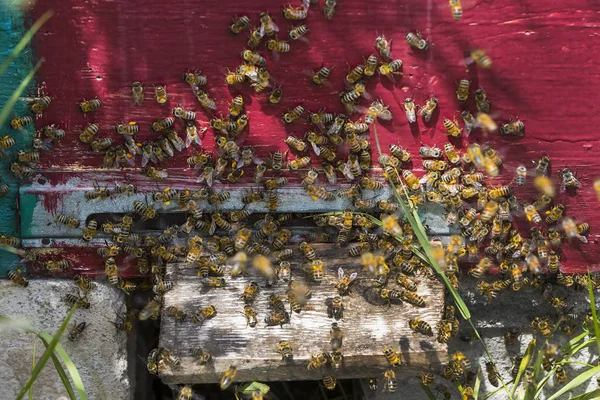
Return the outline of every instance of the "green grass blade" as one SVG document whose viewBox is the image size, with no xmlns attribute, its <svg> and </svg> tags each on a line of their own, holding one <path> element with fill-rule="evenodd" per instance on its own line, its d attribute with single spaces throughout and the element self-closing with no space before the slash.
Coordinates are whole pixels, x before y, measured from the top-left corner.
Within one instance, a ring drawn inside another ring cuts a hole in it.
<svg viewBox="0 0 600 400">
<path fill-rule="evenodd" d="M 566 354 L 570 353 L 574 346 L 578 345 L 579 342 L 587 337 L 588 333 L 589 332 L 583 332 L 563 345 L 561 348 L 561 353 Z"/>
<path fill-rule="evenodd" d="M 588 269 L 587 275 L 587 279 L 588 289 L 590 301 L 590 307 L 592 315 L 593 320 L 593 324 L 596 342 L 597 344 L 598 352 L 600 355 L 600 326 L 597 317 L 597 313 L 594 293 L 593 290 L 591 278 L 590 274 Z"/>
<path fill-rule="evenodd" d="M 55 352 L 60 358 L 67 368 L 79 395 L 80 400 L 87 400 L 87 395 L 82 380 L 79 373 L 72 360 L 61 345 L 57 343 L 55 350 Z M 72 398 L 75 399 L 75 397 L 73 389 L 65 371 L 54 353 L 52 355 L 52 359 L 57 371 L 61 377 L 64 385 Z M 40 333 L 39 337 L 43 340 L 45 344 L 53 338 L 48 333 Z"/>
<path fill-rule="evenodd" d="M 3 62 L 0 66 L 0 75 L 2 75 L 15 58 L 22 52 L 31 40 L 35 34 L 41 27 L 47 21 L 54 15 L 54 11 L 49 10 L 40 17 L 31 27 L 15 47 L 12 52 Z"/>
<path fill-rule="evenodd" d="M 30 333 L 38 333 L 34 329 L 32 325 L 26 320 L 19 318 L 9 318 L 0 314 L 0 331 L 5 330 L 23 330 Z"/>
<path fill-rule="evenodd" d="M 576 388 L 582 384 L 588 382 L 596 374 L 600 372 L 600 365 L 595 367 L 587 370 L 582 373 L 573 379 L 564 386 L 550 397 L 549 396 L 548 400 L 555 400 L 564 394 Z"/>
<path fill-rule="evenodd" d="M 38 377 L 46 363 L 50 357 L 54 350 L 57 345 L 60 338 L 63 334 L 65 330 L 77 307 L 75 304 L 72 308 L 64 321 L 50 342 L 48 346 L 38 362 L 35 367 L 31 375 L 24 386 L 16 396 L 16 400 L 21 400 L 28 391 Z"/>
<path fill-rule="evenodd" d="M 578 396 L 574 397 L 573 397 L 569 400 L 594 400 L 600 398 L 600 389 L 596 389 L 591 392 L 588 392 Z"/>
<path fill-rule="evenodd" d="M 541 379 L 536 387 L 534 398 L 535 399 L 539 398 L 543 389 L 543 388 L 550 378 L 555 375 L 556 369 L 554 366 L 545 376 Z"/>
<path fill-rule="evenodd" d="M 4 126 L 4 124 L 8 118 L 15 104 L 23 92 L 26 88 L 33 77 L 44 61 L 44 59 L 40 59 L 34 67 L 24 79 L 20 82 L 19 86 L 15 90 L 0 112 L 0 126 Z"/>
<path fill-rule="evenodd" d="M 478 368 L 478 369 L 475 382 L 473 387 L 474 393 L 474 400 L 478 400 L 480 387 L 481 383 L 481 377 L 482 373 L 481 368 Z"/>
<path fill-rule="evenodd" d="M 536 344 L 536 339 L 532 339 L 529 343 L 520 365 L 517 376 L 515 379 L 511 393 L 510 392 L 512 398 L 514 395 L 522 377 L 525 370 L 533 356 Z"/>
<path fill-rule="evenodd" d="M 31 371 L 32 373 L 35 366 L 36 350 L 37 343 L 34 339 L 33 346 Z M 33 396 L 33 385 L 32 385 L 29 390 L 28 395 L 28 399 L 31 400 L 32 400 Z"/>
<path fill-rule="evenodd" d="M 490 398 L 500 391 L 504 389 L 502 386 L 497 388 L 493 391 L 488 393 L 483 399 L 484 400 L 486 400 Z M 515 381 L 514 380 L 510 380 L 510 381 L 506 383 L 506 385 L 511 384 Z"/>
<path fill-rule="evenodd" d="M 423 382 L 420 382 L 420 384 L 428 399 L 431 400 L 437 400 L 430 387 L 426 385 L 423 384 Z"/>
</svg>

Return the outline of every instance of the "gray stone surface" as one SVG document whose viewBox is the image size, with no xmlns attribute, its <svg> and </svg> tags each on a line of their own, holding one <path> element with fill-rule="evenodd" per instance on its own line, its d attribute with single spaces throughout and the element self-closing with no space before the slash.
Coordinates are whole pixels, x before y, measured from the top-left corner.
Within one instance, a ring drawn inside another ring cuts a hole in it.
<svg viewBox="0 0 600 400">
<path fill-rule="evenodd" d="M 97 283 L 97 287 L 89 294 L 91 306 L 88 310 L 77 309 L 71 321 L 90 323 L 79 340 L 74 342 L 69 341 L 65 334 L 60 342 L 72 359 L 78 369 L 90 399 L 108 399 L 113 400 L 130 399 L 132 385 L 128 376 L 128 366 L 126 340 L 126 335 L 117 331 L 110 321 L 114 321 L 116 308 L 124 306 L 123 293 L 108 285 Z M 36 330 L 46 332 L 52 335 L 59 327 L 68 313 L 69 307 L 62 299 L 66 293 L 76 293 L 76 287 L 71 281 L 59 280 L 31 280 L 28 288 L 17 287 L 9 281 L 3 280 L 0 284 L 1 314 L 13 318 L 23 318 L 31 323 Z M 36 358 L 40 357 L 44 351 L 44 346 L 35 335 L 13 331 L 2 331 L 0 338 L 0 378 L 3 382 L 0 386 L 0 399 L 13 399 L 30 375 L 34 341 L 37 341 Z M 33 398 L 37 400 L 55 400 L 67 395 L 51 361 L 48 362 L 33 389 Z"/>
</svg>

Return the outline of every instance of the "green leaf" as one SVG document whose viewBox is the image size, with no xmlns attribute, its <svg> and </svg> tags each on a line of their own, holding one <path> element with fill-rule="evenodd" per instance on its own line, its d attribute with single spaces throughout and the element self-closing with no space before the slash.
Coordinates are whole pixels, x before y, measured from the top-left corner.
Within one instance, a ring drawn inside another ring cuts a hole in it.
<svg viewBox="0 0 600 400">
<path fill-rule="evenodd" d="M 550 397 L 549 396 L 548 400 L 553 400 L 557 399 L 564 394 L 576 388 L 582 384 L 588 382 L 596 374 L 600 372 L 600 365 L 595 367 L 587 370 L 582 373 L 573 379 L 564 386 Z"/>
<path fill-rule="evenodd" d="M 25 394 L 33 384 L 38 377 L 46 363 L 50 357 L 54 350 L 57 345 L 60 338 L 64 332 L 77 307 L 74 305 L 67 316 L 65 320 L 61 325 L 59 329 L 53 337 L 45 351 L 36 365 L 31 375 L 24 386 L 16 396 L 16 400 L 21 400 Z"/>
<path fill-rule="evenodd" d="M 68 394 L 70 399 L 76 400 L 74 391 L 70 382 L 61 364 L 56 356 L 55 351 L 51 355 L 51 359 L 60 378 Z M 39 336 L 47 349 L 50 344 L 45 339 Z"/>
<path fill-rule="evenodd" d="M 38 30 L 40 29 L 42 25 L 46 22 L 54 15 L 54 11 L 50 10 L 44 13 L 31 27 L 15 47 L 12 52 L 3 62 L 0 66 L 0 75 L 2 75 L 15 58 L 22 52 Z"/>
<path fill-rule="evenodd" d="M 561 353 L 564 354 L 569 354 L 574 347 L 575 346 L 582 340 L 586 338 L 588 336 L 588 332 L 584 332 L 572 339 L 561 347 Z"/>
<path fill-rule="evenodd" d="M 596 390 L 591 391 L 575 397 L 573 397 L 569 400 L 594 400 L 600 398 L 600 389 L 596 389 Z"/>
<path fill-rule="evenodd" d="M 239 386 L 236 392 L 243 394 L 248 395 L 252 394 L 257 388 L 264 395 L 270 391 L 270 387 L 267 385 L 263 383 L 254 381 L 254 382 L 249 383 L 245 383 Z"/>
<path fill-rule="evenodd" d="M 423 382 L 420 382 L 420 384 L 428 399 L 431 400 L 436 400 L 436 398 L 431 389 L 429 386 L 423 384 Z"/>
<path fill-rule="evenodd" d="M 15 104 L 22 93 L 28 85 L 31 80 L 44 61 L 43 57 L 37 63 L 34 67 L 29 73 L 21 82 L 17 88 L 13 93 L 0 112 L 0 126 L 3 126 L 12 110 Z"/>
<path fill-rule="evenodd" d="M 511 397 L 513 397 L 519 384 L 524 372 L 532 358 L 535 349 L 536 343 L 536 339 L 532 339 L 528 345 L 528 346 L 519 367 L 518 373 L 512 388 L 511 393 Z"/>
<path fill-rule="evenodd" d="M 478 369 L 474 386 L 473 388 L 474 392 L 474 400 L 476 400 L 478 399 L 481 382 L 481 372 L 482 374 L 481 368 L 478 368 Z"/>
<path fill-rule="evenodd" d="M 57 344 L 55 350 L 56 353 L 60 358 L 66 367 L 79 395 L 80 400 L 87 400 L 87 394 L 80 375 L 75 365 L 70 357 L 61 344 Z M 53 361 L 56 367 L 58 364 L 57 371 L 61 376 L 67 377 L 64 370 L 55 355 L 53 353 Z M 51 340 L 52 338 L 48 333 L 40 333 L 39 335 L 42 340 L 47 341 Z M 68 379 L 66 379 L 65 388 L 72 394 L 73 390 Z M 65 383 L 64 378 L 62 383 Z"/>
<path fill-rule="evenodd" d="M 32 362 L 31 372 L 32 370 L 32 373 L 35 366 L 36 349 L 37 343 L 34 339 L 33 345 Z M 31 400 L 32 400 L 33 390 L 33 385 L 32 385 L 29 390 L 28 395 L 28 399 Z"/>
<path fill-rule="evenodd" d="M 587 275 L 587 279 L 588 289 L 590 301 L 590 305 L 593 321 L 596 342 L 597 344 L 598 352 L 600 355 L 600 326 L 597 317 L 596 304 L 593 290 L 591 277 L 588 269 Z"/>
</svg>

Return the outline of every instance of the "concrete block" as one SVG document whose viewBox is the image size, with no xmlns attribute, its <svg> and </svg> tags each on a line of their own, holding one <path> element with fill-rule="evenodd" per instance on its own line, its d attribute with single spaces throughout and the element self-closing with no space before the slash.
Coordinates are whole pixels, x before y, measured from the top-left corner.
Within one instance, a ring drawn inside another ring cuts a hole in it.
<svg viewBox="0 0 600 400">
<path fill-rule="evenodd" d="M 118 400 L 131 398 L 132 384 L 128 375 L 127 342 L 126 334 L 117 331 L 110 321 L 115 321 L 115 311 L 124 305 L 124 297 L 122 292 L 106 284 L 97 283 L 97 287 L 88 295 L 91 305 L 89 309 L 77 309 L 72 319 L 73 323 L 86 321 L 89 325 L 77 341 L 70 342 L 64 334 L 60 342 L 72 359 L 78 369 L 90 399 L 103 399 Z M 19 287 L 8 281 L 0 281 L 0 299 L 2 299 L 2 315 L 12 318 L 23 318 L 30 322 L 36 330 L 54 334 L 68 314 L 69 307 L 62 298 L 68 293 L 76 293 L 76 287 L 71 281 L 61 280 L 31 280 L 27 288 Z M 4 331 L 0 337 L 0 375 L 3 383 L 0 387 L 0 399 L 13 399 L 30 375 L 34 341 L 37 341 L 36 356 L 37 360 L 46 349 L 35 335 L 14 331 Z M 33 398 L 41 400 L 55 400 L 67 395 L 52 362 L 48 361 L 33 388 Z"/>
</svg>

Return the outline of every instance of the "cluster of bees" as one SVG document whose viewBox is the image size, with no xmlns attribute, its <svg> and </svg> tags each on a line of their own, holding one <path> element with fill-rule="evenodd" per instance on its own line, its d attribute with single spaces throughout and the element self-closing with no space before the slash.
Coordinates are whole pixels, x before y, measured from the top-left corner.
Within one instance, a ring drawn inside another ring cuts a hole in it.
<svg viewBox="0 0 600 400">
<path fill-rule="evenodd" d="M 99 250 L 109 283 L 130 294 L 136 290 L 153 290 L 154 296 L 142 310 L 129 310 L 113 322 L 117 330 L 130 331 L 133 319 L 159 319 L 164 296 L 175 284 L 165 277 L 165 263 L 183 260 L 198 267 L 199 280 L 207 287 L 220 288 L 228 284 L 224 276 L 238 277 L 251 265 L 270 287 L 282 281 L 288 288 L 283 296 L 273 294 L 269 299 L 270 310 L 264 319 L 265 326 L 289 325 L 291 312 L 300 313 L 311 297 L 310 285 L 292 277 L 291 261 L 298 251 L 304 259 L 303 270 L 309 282 L 320 283 L 327 270 L 308 240 L 300 243 L 296 252 L 288 245 L 294 233 L 284 225 L 294 216 L 278 213 L 278 190 L 289 182 L 283 171 L 302 173 L 301 186 L 313 201 L 349 200 L 348 210 L 330 215 L 314 215 L 316 226 L 334 230 L 336 244 L 347 247 L 349 256 L 358 257 L 372 286 L 364 295 L 367 301 L 385 305 L 408 303 L 416 307 L 428 307 L 427 301 L 416 293 L 420 278 L 437 279 L 434 269 L 413 252 L 419 245 L 412 227 L 401 219 L 398 203 L 392 198 L 373 200 L 365 195 L 380 192 L 387 186 L 368 172 L 373 170 L 369 132 L 379 122 L 393 119 L 388 106 L 378 99 L 361 108 L 360 101 L 370 98 L 366 85 L 376 74 L 392 79 L 401 74 L 402 60 L 392 58 L 391 43 L 382 33 L 374 42 L 375 53 L 368 56 L 363 64 L 350 68 L 345 78 L 346 90 L 338 95 L 346 114 L 332 113 L 323 108 L 313 113 L 300 103 L 282 114 L 283 124 L 292 124 L 305 117 L 312 127 L 303 137 L 289 136 L 284 139 L 294 160 L 277 150 L 267 162 L 258 159 L 251 146 L 240 146 L 249 120 L 242 95 L 233 98 L 226 117 L 212 117 L 209 126 L 199 128 L 195 112 L 177 104 L 171 115 L 151 123 L 151 130 L 160 134 L 156 140 L 139 143 L 135 138 L 141 127 L 134 121 L 115 125 L 115 132 L 124 138 L 120 145 L 111 138 L 98 138 L 99 124 L 89 123 L 78 136 L 94 152 L 103 152 L 104 168 L 132 167 L 139 154 L 143 173 L 160 182 L 169 178 L 163 163 L 191 146 L 202 146 L 202 133 L 213 128 L 218 156 L 196 151 L 186 161 L 198 174 L 199 190 L 165 188 L 152 194 L 153 205 L 135 200 L 131 212 L 120 219 L 101 224 L 91 218 L 82 229 L 82 239 L 89 242 L 101 231 L 113 239 Z M 587 276 L 562 274 L 559 254 L 564 243 L 587 242 L 588 224 L 565 215 L 566 207 L 556 201 L 558 191 L 548 174 L 550 159 L 544 155 L 532 169 L 520 164 L 510 186 L 486 187 L 486 176 L 499 176 L 503 160 L 492 145 L 469 144 L 462 155 L 449 140 L 441 148 L 423 145 L 418 151 L 426 174 L 419 178 L 407 167 L 413 156 L 398 144 L 389 144 L 389 154 L 380 153 L 377 161 L 386 179 L 415 206 L 436 202 L 446 208 L 448 225 L 461 233 L 451 235 L 446 245 L 438 237 L 431 240 L 432 255 L 457 289 L 461 263 L 471 265 L 467 273 L 478 280 L 477 288 L 491 302 L 502 290 L 518 291 L 525 287 L 542 288 L 565 334 L 573 330 L 573 318 L 566 318 L 566 302 L 552 294 L 552 284 L 587 287 Z M 248 48 L 241 52 L 243 63 L 224 77 L 228 85 L 250 83 L 257 95 L 272 87 L 266 101 L 278 105 L 283 95 L 282 87 L 273 83 L 264 58 L 257 49 L 266 35 L 266 47 L 277 54 L 289 52 L 290 44 L 277 38 L 279 29 L 267 12 L 259 14 L 260 25 L 252 30 L 249 16 L 236 17 L 229 29 L 233 35 L 250 29 Z M 483 88 L 473 91 L 477 111 L 462 110 L 463 129 L 456 119 L 444 118 L 443 125 L 450 140 L 478 129 L 502 135 L 524 136 L 524 124 L 517 118 L 499 126 L 490 116 L 490 103 Z M 65 136 L 65 131 L 54 124 L 38 130 L 30 152 L 20 151 L 10 170 L 25 179 L 35 173 L 41 152 L 48 151 Z M 156 219 L 161 208 L 173 205 L 187 215 L 184 224 L 170 226 L 158 235 L 135 234 L 135 222 Z M 231 198 L 229 192 L 212 189 L 216 182 L 236 184 L 250 168 L 254 184 L 263 189 L 247 191 L 238 210 L 223 214 L 218 208 Z M 344 335 L 335 321 L 330 332 L 331 351 L 313 356 L 306 368 L 320 371 L 329 364 L 337 371 L 343 366 L 342 344 Z M 328 316 L 336 320 L 343 318 L 343 302 L 358 274 L 345 275 L 341 267 L 338 271 L 337 296 L 328 299 Z M 466 385 L 462 395 L 469 397 L 470 362 L 462 353 L 454 353 L 443 377 Z M 211 114 L 218 108 L 205 89 L 208 79 L 198 70 L 183 75 L 202 108 Z M 216 305 L 208 305 L 191 313 L 176 306 L 166 307 L 164 314 L 181 322 L 188 321 L 201 325 L 217 315 Z M 408 97 L 403 103 L 408 123 L 416 123 L 418 116 L 428 123 L 440 102 L 433 96 L 421 107 Z M 453 306 L 445 305 L 435 337 L 443 344 L 458 333 L 459 323 Z M 260 282 L 250 282 L 240 298 L 248 328 L 260 324 L 253 303 L 259 291 Z M 150 352 L 147 362 L 149 372 L 158 374 L 166 365 L 177 366 L 181 360 L 162 346 Z M 97 187 L 85 194 L 87 201 L 100 201 L 117 196 L 136 195 L 137 187 L 127 183 L 110 189 Z M 79 292 L 65 296 L 65 302 L 86 309 L 90 307 L 87 296 L 96 284 L 80 275 L 73 277 Z M 11 127 L 19 131 L 30 124 L 50 106 L 51 97 L 41 93 L 31 106 L 32 115 L 12 119 Z M 400 355 L 387 345 L 382 351 L 391 366 L 383 373 L 383 391 L 395 392 L 397 385 L 394 369 L 401 365 Z M 140 283 L 120 277 L 117 258 L 121 253 L 136 259 L 139 273 L 153 277 Z M 71 266 L 65 259 L 40 260 L 32 250 L 18 252 L 29 261 L 39 262 L 52 273 L 68 270 Z M 313 1 L 304 1 L 300 7 L 285 6 L 281 14 L 288 20 L 303 21 Z M 560 171 L 561 191 L 576 191 L 581 186 L 574 173 L 567 168 Z M 404 39 L 416 51 L 427 51 L 430 43 L 418 33 L 409 32 Z M 247 205 L 264 202 L 269 212 L 250 226 Z M 435 336 L 430 323 L 415 317 L 407 323 L 417 334 Z M 513 189 L 525 186 L 530 179 L 539 195 L 532 201 L 517 198 Z M 457 84 L 456 99 L 462 106 L 471 94 L 471 83 L 465 78 Z M 552 316 L 532 321 L 532 328 L 544 336 L 551 336 Z M 323 66 L 310 77 L 316 86 L 326 85 L 333 67 Z M 491 67 L 491 60 L 482 50 L 473 50 L 470 61 L 485 69 Z M 133 104 L 140 106 L 146 99 L 143 83 L 134 82 L 131 89 Z M 292 343 L 281 341 L 276 350 L 285 362 L 293 362 Z M 80 228 L 80 220 L 70 215 L 57 215 L 56 222 L 74 230 Z M 303 40 L 309 31 L 307 25 L 298 25 L 288 32 L 289 41 Z M 92 113 L 103 105 L 100 99 L 91 99 L 78 104 L 82 113 Z M 224 391 L 234 381 L 237 369 L 234 364 L 225 371 L 220 383 Z M 212 362 L 212 356 L 199 347 L 189 352 L 201 365 Z M 154 86 L 154 99 L 162 106 L 169 100 L 166 86 Z M 19 268 L 7 274 L 14 283 L 26 287 L 29 283 Z M 528 238 L 521 235 L 513 222 L 522 217 L 530 223 Z M 492 363 L 485 365 L 491 385 L 498 386 L 498 371 Z M 326 0 L 323 12 L 329 20 L 335 15 L 336 0 Z M 72 327 L 68 339 L 75 340 L 85 331 L 85 321 Z M 449 1 L 455 21 L 463 17 L 459 0 Z M 332 373 L 322 379 L 326 389 L 336 389 L 336 377 Z M 18 247 L 20 240 L 2 235 L 0 245 Z M 429 386 L 435 381 L 432 371 L 421 373 L 422 383 Z M 13 147 L 15 140 L 7 136 L 0 140 L 0 149 Z M 192 389 L 186 385 L 178 398 L 191 399 Z M 326 185 L 336 185 L 344 180 L 351 186 L 331 191 Z M 327 233 L 313 234 L 315 241 L 329 241 Z M 206 214 L 198 202 L 205 202 L 216 209 Z M 556 371 L 557 380 L 563 384 L 567 373 Z M 600 286 L 597 275 L 590 278 L 595 289 Z M 8 185 L 0 185 L 0 197 L 8 192 Z M 506 341 L 516 340 L 516 332 L 508 332 Z M 491 281 L 483 278 L 491 271 L 498 272 Z M 175 130 L 181 121 L 185 139 Z M 185 245 L 175 245 L 179 237 L 187 237 Z M 377 379 L 372 378 L 369 387 L 377 390 Z M 600 180 L 593 184 L 600 199 Z M 337 149 L 348 147 L 347 158 Z M 364 118 L 350 119 L 359 112 Z"/>
</svg>

